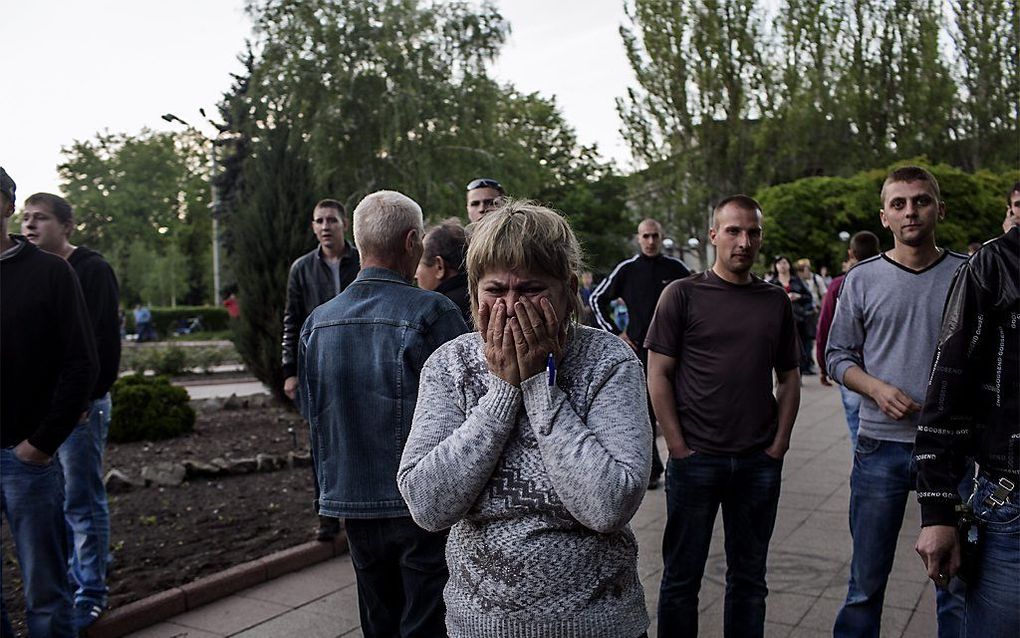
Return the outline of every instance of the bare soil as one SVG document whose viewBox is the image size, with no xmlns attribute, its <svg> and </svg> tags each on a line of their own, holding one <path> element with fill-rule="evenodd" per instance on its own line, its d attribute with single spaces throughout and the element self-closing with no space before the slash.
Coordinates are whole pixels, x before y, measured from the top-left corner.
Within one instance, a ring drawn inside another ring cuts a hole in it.
<svg viewBox="0 0 1020 638">
<path fill-rule="evenodd" d="M 313 510 L 313 483 L 310 468 L 295 468 L 266 473 L 193 480 L 178 487 L 150 487 L 110 496 L 112 566 L 108 578 L 111 609 L 167 589 L 313 539 L 317 519 Z M 293 410 L 259 399 L 258 405 L 199 414 L 193 434 L 167 441 L 108 445 L 106 468 L 116 468 L 137 479 L 142 466 L 161 461 L 179 461 L 190 458 L 207 462 L 216 457 L 243 458 L 263 453 L 285 456 L 289 450 L 308 451 L 307 425 Z M 5 520 L 2 531 L 2 596 L 17 635 L 25 635 L 23 595 L 14 547 Z"/>
</svg>

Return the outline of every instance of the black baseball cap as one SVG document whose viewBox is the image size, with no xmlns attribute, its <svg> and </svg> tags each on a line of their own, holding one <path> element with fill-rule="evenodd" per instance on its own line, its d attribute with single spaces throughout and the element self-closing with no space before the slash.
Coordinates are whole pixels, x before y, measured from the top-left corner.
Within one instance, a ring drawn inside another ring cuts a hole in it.
<svg viewBox="0 0 1020 638">
<path fill-rule="evenodd" d="M 14 204 L 15 198 L 16 184 L 3 167 L 0 167 L 0 191 Z"/>
</svg>

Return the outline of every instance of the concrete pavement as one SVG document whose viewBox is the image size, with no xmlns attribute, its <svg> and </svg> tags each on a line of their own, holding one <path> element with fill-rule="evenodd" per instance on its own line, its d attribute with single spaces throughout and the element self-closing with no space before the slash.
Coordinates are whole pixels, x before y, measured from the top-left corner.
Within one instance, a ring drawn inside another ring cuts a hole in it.
<svg viewBox="0 0 1020 638">
<path fill-rule="evenodd" d="M 801 638 L 831 636 L 832 622 L 846 592 L 846 581 L 851 550 L 847 519 L 851 454 L 838 390 L 819 386 L 816 376 L 805 381 L 800 413 L 784 468 L 784 485 L 769 558 L 766 637 Z M 317 637 L 360 636 L 355 579 L 348 555 L 281 577 L 131 635 L 140 638 L 290 637 Z M 918 638 L 935 635 L 934 593 L 913 547 L 919 525 L 917 502 L 911 497 L 899 541 L 896 559 L 886 597 L 882 636 Z M 640 546 L 639 569 L 653 623 L 648 635 L 655 636 L 655 613 L 661 569 L 661 540 L 665 519 L 665 495 L 661 490 L 649 492 L 632 524 Z M 717 522 L 701 594 L 701 636 L 721 637 L 725 574 L 721 515 Z"/>
</svg>

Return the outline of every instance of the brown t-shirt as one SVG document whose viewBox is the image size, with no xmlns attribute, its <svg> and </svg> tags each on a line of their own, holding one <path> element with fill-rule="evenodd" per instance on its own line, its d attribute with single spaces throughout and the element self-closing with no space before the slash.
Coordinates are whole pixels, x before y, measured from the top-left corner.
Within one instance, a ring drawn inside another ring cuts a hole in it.
<svg viewBox="0 0 1020 638">
<path fill-rule="evenodd" d="M 756 276 L 750 284 L 738 285 L 725 281 L 710 270 L 668 285 L 661 295 L 644 344 L 647 349 L 677 359 L 674 387 L 680 424 L 687 445 L 695 451 L 712 454 L 738 455 L 756 452 L 770 445 L 777 430 L 777 405 L 773 390 L 773 370 L 784 372 L 799 366 L 799 346 L 790 302 L 783 289 L 764 282 Z"/>
</svg>

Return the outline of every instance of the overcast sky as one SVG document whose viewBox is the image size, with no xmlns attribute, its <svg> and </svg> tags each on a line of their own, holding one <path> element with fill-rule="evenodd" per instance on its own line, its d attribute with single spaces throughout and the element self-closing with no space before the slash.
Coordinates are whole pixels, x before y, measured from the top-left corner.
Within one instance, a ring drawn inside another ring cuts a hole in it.
<svg viewBox="0 0 1020 638">
<path fill-rule="evenodd" d="M 18 183 L 18 201 L 36 191 L 59 191 L 56 169 L 62 147 L 104 131 L 135 134 L 144 128 L 171 130 L 159 116 L 169 111 L 194 124 L 200 124 L 199 107 L 210 112 L 231 83 L 230 73 L 242 70 L 237 58 L 251 27 L 242 10 L 244 0 L 18 0 L 4 2 L 0 48 L 0 96 L 0 162 Z M 633 80 L 617 31 L 624 18 L 621 0 L 500 0 L 495 3 L 511 23 L 512 33 L 493 74 L 524 91 L 555 97 L 568 122 L 576 128 L 581 143 L 597 143 L 602 154 L 626 167 L 629 155 L 619 132 L 614 101 Z"/>
</svg>

